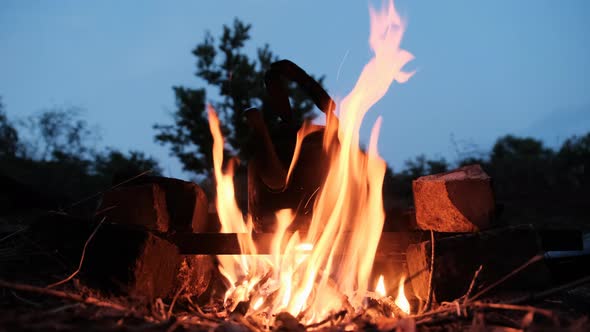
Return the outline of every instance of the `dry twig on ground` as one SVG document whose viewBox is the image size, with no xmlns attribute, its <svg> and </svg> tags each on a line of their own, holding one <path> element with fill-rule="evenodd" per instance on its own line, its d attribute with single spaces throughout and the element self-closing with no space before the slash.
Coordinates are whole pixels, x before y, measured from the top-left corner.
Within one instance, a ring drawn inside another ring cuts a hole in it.
<svg viewBox="0 0 590 332">
<path fill-rule="evenodd" d="M 135 310 L 120 304 L 106 301 L 90 296 L 86 296 L 58 290 L 24 284 L 8 282 L 0 279 L 0 287 L 18 291 L 50 296 L 58 298 L 100 307 L 108 308 L 127 313 L 135 313 Z"/>
<path fill-rule="evenodd" d="M 80 261 L 77 269 L 70 275 L 66 278 L 62 280 L 46 286 L 46 288 L 53 288 L 57 286 L 65 283 L 69 281 L 75 277 L 80 271 L 83 263 L 87 247 L 90 242 L 100 227 L 104 222 L 106 218 L 103 217 L 102 219 L 97 225 L 86 241 L 83 248 L 81 255 Z"/>
<path fill-rule="evenodd" d="M 531 265 L 543 259 L 543 255 L 536 255 L 526 262 L 502 278 L 480 291 L 471 298 L 470 301 L 474 301 L 491 290 L 495 288 L 506 281 L 522 271 Z"/>
<path fill-rule="evenodd" d="M 100 195 L 104 194 L 106 191 L 115 189 L 123 185 L 152 172 L 153 172 L 152 168 L 128 179 L 116 184 L 116 185 L 110 187 L 109 189 L 97 192 L 91 195 L 77 201 L 70 205 L 68 208 L 71 209 L 79 205 Z"/>
</svg>

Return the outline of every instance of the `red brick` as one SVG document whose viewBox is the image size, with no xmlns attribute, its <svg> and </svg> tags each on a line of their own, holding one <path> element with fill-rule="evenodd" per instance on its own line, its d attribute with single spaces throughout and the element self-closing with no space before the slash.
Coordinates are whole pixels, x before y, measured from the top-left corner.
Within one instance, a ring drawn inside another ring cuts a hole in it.
<svg viewBox="0 0 590 332">
<path fill-rule="evenodd" d="M 419 229 L 443 232 L 473 232 L 489 228 L 491 225 L 495 209 L 495 203 L 490 178 L 479 165 L 469 165 L 449 172 L 421 177 L 413 182 L 414 201 L 416 212 L 416 222 Z"/>
<path fill-rule="evenodd" d="M 121 187 L 104 193 L 99 211 L 105 211 L 101 215 L 105 216 L 109 222 L 131 225 L 141 226 L 146 229 L 161 232 L 168 232 L 170 227 L 169 216 L 167 208 L 165 193 L 159 185 L 155 184 L 146 184 L 126 187 Z"/>
<path fill-rule="evenodd" d="M 125 225 L 109 224 L 103 224 L 99 229 L 88 246 L 82 269 L 84 278 L 89 284 L 109 293 L 130 295 L 129 296 L 151 300 L 159 297 L 164 298 L 171 296 L 175 288 L 182 258 L 176 246 L 164 239 L 145 230 L 131 228 Z"/>
<path fill-rule="evenodd" d="M 482 287 L 497 281 L 542 252 L 538 233 L 531 226 L 525 226 L 513 227 L 460 235 L 435 240 L 434 261 L 434 268 L 432 280 L 433 299 L 435 302 L 452 301 L 464 295 L 467 291 L 475 273 L 479 266 L 483 266 L 474 288 L 473 295 Z M 426 300 L 429 287 L 429 273 L 431 266 L 431 241 L 427 241 L 409 245 L 406 255 L 406 260 L 414 294 L 419 298 Z M 519 273 L 501 285 L 496 290 L 511 288 L 525 290 L 546 287 L 550 284 L 550 273 L 543 261 L 539 261 Z"/>
</svg>

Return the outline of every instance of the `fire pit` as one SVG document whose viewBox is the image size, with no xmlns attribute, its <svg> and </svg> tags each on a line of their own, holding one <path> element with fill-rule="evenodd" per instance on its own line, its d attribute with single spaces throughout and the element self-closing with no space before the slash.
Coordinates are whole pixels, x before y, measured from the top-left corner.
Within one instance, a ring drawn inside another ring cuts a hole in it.
<svg viewBox="0 0 590 332">
<path fill-rule="evenodd" d="M 450 172 L 415 179 L 413 226 L 400 232 L 383 232 L 385 216 L 382 194 L 386 165 L 377 152 L 381 118 L 374 124 L 367 150 L 360 149 L 359 130 L 367 111 L 387 92 L 393 82 L 404 83 L 414 75 L 402 69 L 414 56 L 400 47 L 405 27 L 391 2 L 383 11 L 371 11 L 370 45 L 374 55 L 364 68 L 353 90 L 337 104 L 304 70 L 286 59 L 273 64 L 264 79 L 273 110 L 281 117 L 285 140 L 273 142 L 260 111 L 248 108 L 244 115 L 252 129 L 254 156 L 248 163 L 248 211 L 244 212 L 237 203 L 234 182 L 234 161 L 224 159 L 224 140 L 215 108 L 208 106 L 209 125 L 213 138 L 215 194 L 208 197 L 198 185 L 181 180 L 141 175 L 103 192 L 102 202 L 92 222 L 57 213 L 47 214 L 32 230 L 34 242 L 53 249 L 65 260 L 78 262 L 78 268 L 64 278 L 42 287 L 0 280 L 1 292 L 10 292 L 19 301 L 42 305 L 19 294 L 65 300 L 73 303 L 0 321 L 7 329 L 18 328 L 25 321 L 34 321 L 32 328 L 46 329 L 42 317 L 57 317 L 57 327 L 73 324 L 67 319 L 85 312 L 96 321 L 98 330 L 120 327 L 142 330 L 289 331 L 320 330 L 350 331 L 363 330 L 403 331 L 428 330 L 444 323 L 450 329 L 470 327 L 475 330 L 496 326 L 503 331 L 525 329 L 538 322 L 554 328 L 564 323 L 575 328 L 589 328 L 586 321 L 573 322 L 549 309 L 527 305 L 529 301 L 541 299 L 589 282 L 587 274 L 577 272 L 565 259 L 548 259 L 546 252 L 584 250 L 581 233 L 573 230 L 546 231 L 530 226 L 512 227 L 498 224 L 498 213 L 490 178 L 479 165 L 466 166 Z M 294 125 L 284 80 L 297 82 L 326 116 L 325 126 L 308 123 Z"/>
</svg>

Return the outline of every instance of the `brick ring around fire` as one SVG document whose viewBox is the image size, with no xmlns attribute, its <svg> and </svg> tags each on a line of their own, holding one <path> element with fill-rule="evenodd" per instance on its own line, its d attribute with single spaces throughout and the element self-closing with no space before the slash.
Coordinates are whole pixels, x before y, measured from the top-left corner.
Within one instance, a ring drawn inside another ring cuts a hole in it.
<svg viewBox="0 0 590 332">
<path fill-rule="evenodd" d="M 89 246 L 82 272 L 88 283 L 106 291 L 150 300 L 169 297 L 183 287 L 194 295 L 204 294 L 212 284 L 219 286 L 222 279 L 217 268 L 215 254 L 241 254 L 239 238 L 248 234 L 220 234 L 219 229 L 215 215 L 209 214 L 209 201 L 203 190 L 194 183 L 158 176 L 142 176 L 104 193 L 96 217 L 107 219 Z M 470 165 L 450 172 L 422 177 L 413 182 L 417 230 L 383 233 L 378 247 L 374 270 L 391 275 L 409 274 L 408 287 L 422 300 L 429 291 L 424 272 L 434 267 L 434 301 L 447 301 L 462 295 L 474 269 L 483 264 L 492 270 L 482 272 L 482 280 L 493 280 L 544 249 L 539 246 L 539 235 L 536 230 L 507 228 L 480 232 L 494 226 L 495 206 L 490 177 L 477 165 Z M 267 253 L 274 213 L 283 208 L 297 209 L 299 216 L 289 231 L 305 231 L 306 223 L 315 192 L 322 183 L 328 164 L 323 146 L 324 131 L 319 127 L 303 141 L 300 156 L 288 186 L 286 186 L 286 165 L 290 164 L 298 127 L 289 121 L 290 108 L 283 106 L 276 111 L 285 119 L 283 135 L 272 141 L 259 110 L 250 109 L 245 114 L 253 131 L 254 158 L 248 162 L 248 209 L 254 218 L 257 233 L 253 237 L 261 253 Z M 297 82 L 304 87 L 323 111 L 330 112 L 334 101 L 300 68 L 288 61 L 281 61 L 267 78 L 267 88 L 274 105 L 285 105 L 280 85 L 274 80 L 282 76 Z M 497 259 L 509 250 L 502 245 L 507 238 L 522 246 L 511 261 Z M 430 231 L 443 232 L 438 234 L 434 264 L 430 260 L 430 243 L 421 241 Z M 544 263 L 536 266 L 538 285 L 546 285 L 548 273 Z M 446 283 L 446 276 L 453 276 L 454 283 Z M 89 234 L 87 224 L 81 234 Z"/>
</svg>

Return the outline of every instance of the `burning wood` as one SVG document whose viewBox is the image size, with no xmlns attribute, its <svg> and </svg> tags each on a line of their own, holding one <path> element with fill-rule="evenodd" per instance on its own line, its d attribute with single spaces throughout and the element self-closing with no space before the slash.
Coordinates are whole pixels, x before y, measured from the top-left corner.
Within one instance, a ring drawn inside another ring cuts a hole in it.
<svg viewBox="0 0 590 332">
<path fill-rule="evenodd" d="M 287 232 L 294 219 L 295 211 L 286 209 L 275 213 L 276 224 L 271 258 L 256 256 L 257 250 L 252 237 L 243 238 L 240 257 L 218 256 L 221 271 L 231 284 L 226 296 L 226 303 L 233 310 L 241 302 L 247 303 L 247 314 L 261 313 L 270 318 L 274 314 L 285 311 L 307 323 L 315 323 L 342 309 L 343 303 L 350 303 L 350 315 L 361 308 L 367 291 L 374 259 L 385 216 L 381 192 L 386 163 L 377 154 L 377 142 L 380 120 L 375 124 L 367 153 L 363 153 L 359 147 L 359 132 L 362 120 L 368 109 L 382 97 L 394 80 L 403 83 L 413 75 L 401 70 L 413 57 L 410 53 L 398 47 L 405 29 L 391 2 L 383 12 L 372 12 L 370 45 L 376 55 L 364 69 L 355 88 L 341 103 L 337 120 L 330 97 L 316 84 L 310 86 L 308 77 L 300 68 L 286 61 L 273 64 L 268 76 L 270 92 L 276 91 L 279 95 L 275 101 L 279 114 L 289 119 L 288 99 L 272 78 L 280 73 L 299 81 L 310 89 L 315 102 L 326 112 L 327 121 L 322 140 L 322 153 L 326 153 L 326 175 L 321 177 L 317 193 L 313 198 L 313 209 L 306 238 L 297 232 L 290 236 Z M 223 232 L 252 233 L 252 215 L 243 216 L 235 201 L 231 168 L 223 172 L 223 139 L 215 112 L 211 106 L 209 112 L 210 127 L 214 140 L 213 150 L 217 196 L 216 204 Z M 250 111 L 250 122 L 262 138 L 262 146 L 269 156 L 266 163 L 264 157 L 253 161 L 261 181 L 267 188 L 275 190 L 290 186 L 289 175 L 300 160 L 302 142 L 311 127 L 304 125 L 300 130 L 289 172 L 284 176 L 285 167 L 280 165 L 259 115 Z M 266 170 L 278 169 L 277 174 L 264 174 Z"/>
</svg>

